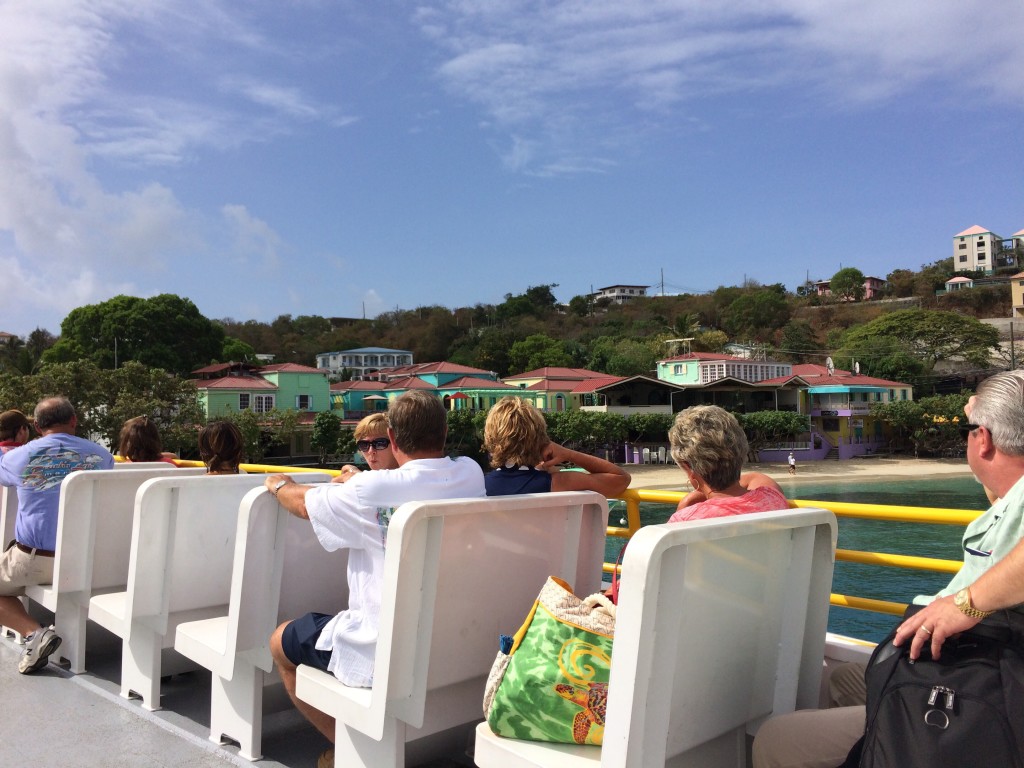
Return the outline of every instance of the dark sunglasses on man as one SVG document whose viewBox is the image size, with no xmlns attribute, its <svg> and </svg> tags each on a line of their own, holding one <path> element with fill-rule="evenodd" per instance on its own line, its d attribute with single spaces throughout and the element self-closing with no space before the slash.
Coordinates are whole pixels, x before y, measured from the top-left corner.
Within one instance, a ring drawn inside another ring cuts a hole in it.
<svg viewBox="0 0 1024 768">
<path fill-rule="evenodd" d="M 977 429 L 983 425 L 969 423 L 958 426 L 959 432 L 962 439 L 967 440 L 969 435 L 973 430 Z"/>
<path fill-rule="evenodd" d="M 372 448 L 377 451 L 381 451 L 390 447 L 390 442 L 388 438 L 384 437 L 371 440 L 360 440 L 356 442 L 357 449 L 361 452 L 365 452 Z"/>
</svg>

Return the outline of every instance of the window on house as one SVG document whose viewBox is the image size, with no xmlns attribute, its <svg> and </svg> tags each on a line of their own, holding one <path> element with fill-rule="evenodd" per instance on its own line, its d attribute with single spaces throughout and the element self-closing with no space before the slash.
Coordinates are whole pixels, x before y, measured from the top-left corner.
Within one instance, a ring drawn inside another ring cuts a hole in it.
<svg viewBox="0 0 1024 768">
<path fill-rule="evenodd" d="M 889 401 L 892 401 L 896 399 L 895 396 L 895 390 L 890 388 L 889 393 Z"/>
<path fill-rule="evenodd" d="M 313 407 L 313 399 L 311 395 L 300 395 L 302 394 L 296 396 L 296 409 L 301 410 L 311 410 Z"/>
<path fill-rule="evenodd" d="M 273 409 L 275 404 L 275 395 L 255 395 L 253 399 L 254 400 L 253 409 L 256 413 L 262 413 L 267 412 Z"/>
<path fill-rule="evenodd" d="M 959 256 L 959 261 L 962 262 L 962 263 L 967 261 L 967 255 L 965 254 Z"/>
<path fill-rule="evenodd" d="M 966 243 L 960 243 L 959 248 L 961 250 L 965 250 L 967 247 Z"/>
<path fill-rule="evenodd" d="M 986 254 L 982 253 L 978 253 L 980 254 L 977 254 L 977 260 L 980 261 L 986 260 Z"/>
<path fill-rule="evenodd" d="M 677 364 L 673 366 L 673 374 L 676 375 L 681 375 L 683 372 L 683 365 L 679 364 Z"/>
<path fill-rule="evenodd" d="M 901 392 L 901 400 L 907 400 L 908 398 L 908 392 L 906 389 L 902 389 Z"/>
<path fill-rule="evenodd" d="M 239 393 L 239 403 L 238 407 L 240 411 L 249 409 L 250 405 L 250 393 Z"/>
</svg>

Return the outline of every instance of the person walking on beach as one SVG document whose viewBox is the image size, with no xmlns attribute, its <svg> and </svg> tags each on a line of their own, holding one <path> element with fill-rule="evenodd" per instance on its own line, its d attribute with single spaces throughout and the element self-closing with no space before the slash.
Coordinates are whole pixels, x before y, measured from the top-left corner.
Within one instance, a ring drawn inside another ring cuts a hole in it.
<svg viewBox="0 0 1024 768">
<path fill-rule="evenodd" d="M 789 451 L 788 460 L 788 470 L 790 475 L 796 475 L 796 460 L 793 453 Z"/>
<path fill-rule="evenodd" d="M 971 471 L 993 501 L 991 507 L 966 527 L 963 537 L 964 563 L 948 585 L 934 596 L 917 596 L 913 602 L 927 606 L 902 622 L 896 633 L 894 645 L 910 644 L 909 658 L 916 661 L 927 644 L 933 659 L 940 659 L 944 640 L 971 628 L 995 610 L 1010 609 L 1024 613 L 1024 418 L 1024 370 L 1014 370 L 993 375 L 982 382 L 963 410 L 968 419 L 959 428 L 967 442 L 966 457 Z M 774 717 L 760 728 L 753 745 L 753 768 L 831 768 L 842 763 L 857 740 L 864 734 L 866 689 L 862 674 L 855 680 L 857 669 L 842 668 L 852 672 L 844 682 L 851 700 L 857 682 L 857 699 L 862 705 L 799 711 Z"/>
</svg>

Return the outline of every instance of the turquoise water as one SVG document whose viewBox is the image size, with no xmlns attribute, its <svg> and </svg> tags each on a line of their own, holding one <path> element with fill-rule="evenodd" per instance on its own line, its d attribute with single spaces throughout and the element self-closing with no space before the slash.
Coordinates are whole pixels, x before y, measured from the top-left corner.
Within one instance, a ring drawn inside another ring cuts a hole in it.
<svg viewBox="0 0 1024 768">
<path fill-rule="evenodd" d="M 918 506 L 985 510 L 989 505 L 981 487 L 971 476 L 962 477 L 913 480 L 900 479 L 875 482 L 830 480 L 822 483 L 795 483 L 787 480 L 780 483 L 789 499 L 837 501 L 903 506 Z M 916 555 L 955 560 L 962 560 L 961 540 L 964 526 L 893 523 L 840 518 L 838 547 L 849 549 Z M 951 575 L 920 571 L 836 562 L 832 592 L 908 603 L 917 594 L 933 594 L 947 584 Z M 897 621 L 892 616 L 845 608 L 831 607 L 828 630 L 878 642 Z M 664 523 L 674 510 L 671 505 L 643 503 L 641 507 L 642 524 Z M 613 560 L 618 554 L 619 542 L 610 542 L 608 557 Z M 610 522 L 617 525 L 620 513 L 613 509 Z"/>
</svg>

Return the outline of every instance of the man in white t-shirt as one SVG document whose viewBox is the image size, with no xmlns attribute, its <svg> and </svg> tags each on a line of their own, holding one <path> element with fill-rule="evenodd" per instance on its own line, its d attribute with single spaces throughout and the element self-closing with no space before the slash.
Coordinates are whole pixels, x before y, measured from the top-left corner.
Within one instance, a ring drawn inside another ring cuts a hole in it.
<svg viewBox="0 0 1024 768">
<path fill-rule="evenodd" d="M 399 469 L 362 472 L 344 482 L 313 486 L 297 484 L 285 475 L 275 474 L 265 480 L 266 487 L 277 496 L 282 506 L 296 516 L 310 520 L 319 542 L 327 551 L 348 548 L 349 607 L 335 616 L 313 613 L 280 625 L 270 638 L 270 648 L 286 689 L 299 710 L 332 742 L 334 738 L 334 719 L 295 697 L 296 667 L 304 663 L 330 672 L 347 685 L 367 688 L 372 684 L 388 524 L 395 509 L 405 502 L 485 496 L 484 475 L 478 464 L 467 457 L 452 459 L 445 457 L 446 412 L 438 396 L 416 389 L 397 398 L 388 409 L 388 438 Z"/>
</svg>

